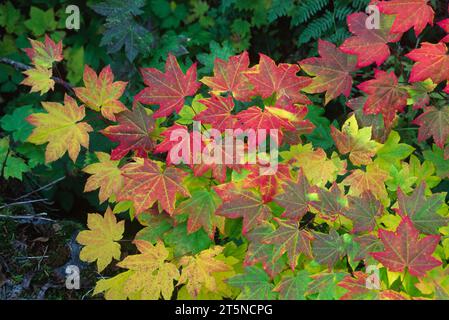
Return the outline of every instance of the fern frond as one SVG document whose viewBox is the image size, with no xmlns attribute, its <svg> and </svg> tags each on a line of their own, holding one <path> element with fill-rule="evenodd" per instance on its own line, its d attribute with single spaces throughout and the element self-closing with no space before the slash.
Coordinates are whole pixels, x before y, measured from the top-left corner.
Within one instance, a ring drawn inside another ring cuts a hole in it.
<svg viewBox="0 0 449 320">
<path fill-rule="evenodd" d="M 304 23 L 308 21 L 321 10 L 327 5 L 329 4 L 329 0 L 303 0 L 296 6 L 292 13 L 292 17 L 291 24 L 293 26 L 297 26 L 302 23 Z"/>
<path fill-rule="evenodd" d="M 335 22 L 334 17 L 332 12 L 326 11 L 323 16 L 317 18 L 308 24 L 306 28 L 304 29 L 299 37 L 298 42 L 299 45 L 304 44 L 308 42 L 312 39 L 317 39 L 319 38 L 334 26 Z"/>
</svg>

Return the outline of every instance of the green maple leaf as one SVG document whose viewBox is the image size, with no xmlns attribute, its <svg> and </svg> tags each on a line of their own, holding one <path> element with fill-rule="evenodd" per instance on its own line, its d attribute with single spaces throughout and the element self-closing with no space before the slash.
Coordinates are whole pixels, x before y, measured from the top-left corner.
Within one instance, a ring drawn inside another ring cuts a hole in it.
<svg viewBox="0 0 449 320">
<path fill-rule="evenodd" d="M 445 218 L 438 214 L 438 211 L 442 208 L 445 203 L 446 194 L 442 193 L 437 193 L 433 194 L 428 199 L 425 195 L 426 185 L 423 181 L 413 192 L 409 197 L 405 193 L 402 189 L 398 189 L 398 202 L 399 206 L 398 213 L 402 216 L 409 216 L 416 228 L 423 233 L 428 234 L 439 234 L 438 229 L 448 224 L 449 219 Z"/>
<path fill-rule="evenodd" d="M 417 177 L 411 176 L 410 171 L 408 166 L 401 167 L 399 171 L 398 168 L 392 165 L 389 173 L 391 178 L 385 182 L 386 186 L 387 186 L 388 190 L 395 192 L 399 186 L 402 190 L 407 193 L 411 192 L 413 190 L 412 186 L 416 183 Z"/>
<path fill-rule="evenodd" d="M 396 131 L 392 131 L 386 141 L 382 147 L 378 149 L 377 153 L 377 157 L 375 161 L 378 165 L 381 168 L 388 171 L 392 165 L 399 167 L 400 165 L 400 161 L 405 159 L 412 154 L 415 149 L 408 145 L 400 142 L 400 135 Z"/>
<path fill-rule="evenodd" d="M 193 233 L 189 234 L 187 230 L 187 223 L 183 223 L 178 225 L 174 228 L 163 235 L 163 239 L 167 246 L 174 248 L 174 257 L 180 257 L 189 254 L 195 254 L 200 252 L 205 249 L 209 248 L 212 243 L 209 237 L 205 231 L 201 229 Z"/>
<path fill-rule="evenodd" d="M 242 291 L 236 299 L 243 300 L 272 300 L 276 299 L 278 294 L 275 292 L 273 292 L 274 286 L 271 282 L 269 277 L 264 270 L 256 266 L 249 266 L 251 267 L 246 267 L 243 274 L 239 274 L 227 280 L 227 283 L 232 286 L 240 288 Z"/>
<path fill-rule="evenodd" d="M 199 75 L 210 74 L 213 70 L 215 59 L 218 58 L 227 61 L 231 56 L 235 54 L 235 52 L 233 48 L 229 42 L 225 41 L 220 44 L 213 40 L 209 43 L 210 53 L 201 53 L 197 55 L 197 60 L 204 66 L 198 70 Z"/>
<path fill-rule="evenodd" d="M 305 295 L 308 285 L 311 280 L 309 272 L 305 270 L 301 270 L 295 274 L 291 274 L 291 272 L 283 276 L 281 280 L 274 289 L 275 292 L 279 292 L 279 298 L 283 300 L 306 300 Z"/>
<path fill-rule="evenodd" d="M 316 274 L 311 276 L 312 280 L 309 284 L 307 289 L 306 295 L 311 295 L 316 294 L 316 299 L 321 300 L 336 300 L 340 298 L 344 294 L 344 290 L 343 290 L 337 285 L 348 274 L 343 272 L 337 272 L 333 273 L 322 273 Z"/>
<path fill-rule="evenodd" d="M 0 164 L 1 172 L 5 179 L 14 178 L 18 178 L 16 179 L 22 180 L 22 175 L 30 170 L 30 169 L 23 159 L 15 156 L 14 151 L 10 150 L 9 141 L 9 137 L 4 138 L 0 139 Z"/>
<path fill-rule="evenodd" d="M 219 200 L 217 195 L 213 191 L 205 190 L 197 190 L 192 193 L 192 197 L 180 203 L 176 208 L 174 214 L 177 215 L 187 215 L 187 229 L 189 234 L 197 231 L 201 228 L 206 231 L 210 238 L 213 239 L 217 225 L 223 225 L 224 221 L 224 218 L 216 216 L 215 212 L 218 206 Z"/>
<path fill-rule="evenodd" d="M 28 105 L 29 106 L 24 106 L 17 108 L 15 108 L 12 114 L 5 115 L 0 121 L 0 125 L 4 130 L 8 132 L 12 132 L 12 135 L 15 141 L 25 142 L 28 137 L 31 133 L 34 127 L 24 119 L 34 112 L 34 111 L 32 106 Z"/>
<path fill-rule="evenodd" d="M 432 150 L 427 150 L 423 152 L 424 156 L 425 159 L 431 162 L 435 165 L 436 169 L 436 173 L 438 177 L 443 178 L 449 178 L 449 161 L 445 159 L 444 155 L 444 151 L 435 145 L 433 145 Z"/>
<path fill-rule="evenodd" d="M 36 36 L 41 36 L 46 32 L 55 30 L 57 26 L 57 22 L 55 20 L 54 13 L 53 9 L 51 9 L 44 11 L 36 7 L 31 7 L 30 12 L 30 19 L 24 22 L 25 26 Z"/>
<path fill-rule="evenodd" d="M 425 182 L 427 187 L 427 192 L 428 190 L 430 194 L 430 189 L 434 188 L 441 182 L 441 178 L 436 176 L 435 173 L 436 169 L 433 163 L 429 161 L 425 161 L 421 164 L 420 160 L 416 156 L 412 155 L 409 161 L 410 175 L 417 178 L 416 183 L 418 186 L 421 182 Z"/>
<path fill-rule="evenodd" d="M 312 244 L 312 250 L 316 261 L 320 264 L 324 264 L 331 268 L 343 257 L 346 251 L 345 244 L 342 237 L 334 230 L 336 229 L 331 229 L 329 233 L 330 234 L 326 234 L 317 232 L 314 233 L 314 240 Z"/>
</svg>

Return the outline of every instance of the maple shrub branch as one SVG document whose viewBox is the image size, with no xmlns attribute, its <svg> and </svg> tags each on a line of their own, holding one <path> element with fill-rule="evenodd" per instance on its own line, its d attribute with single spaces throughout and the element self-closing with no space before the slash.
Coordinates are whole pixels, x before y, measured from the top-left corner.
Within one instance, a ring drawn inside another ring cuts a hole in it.
<svg viewBox="0 0 449 320">
<path fill-rule="evenodd" d="M 0 57 L 0 63 L 12 66 L 14 68 L 19 71 L 24 71 L 32 69 L 32 67 L 23 63 L 7 58 L 3 57 Z M 73 87 L 71 84 L 62 79 L 58 77 L 52 77 L 53 80 L 57 83 L 63 86 L 66 90 L 68 92 L 71 94 L 74 94 Z"/>
</svg>

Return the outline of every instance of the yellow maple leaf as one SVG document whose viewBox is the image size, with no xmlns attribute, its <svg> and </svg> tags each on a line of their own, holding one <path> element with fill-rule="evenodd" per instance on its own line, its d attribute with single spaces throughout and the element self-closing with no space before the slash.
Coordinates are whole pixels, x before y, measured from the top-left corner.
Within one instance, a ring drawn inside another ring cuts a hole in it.
<svg viewBox="0 0 449 320">
<path fill-rule="evenodd" d="M 358 196 L 366 191 L 370 191 L 375 197 L 381 201 L 384 205 L 389 203 L 388 194 L 385 185 L 385 181 L 390 178 L 389 173 L 381 169 L 375 164 L 370 165 L 366 166 L 366 171 L 359 169 L 354 170 L 350 175 L 343 180 L 342 184 L 350 187 L 348 195 Z"/>
<path fill-rule="evenodd" d="M 103 217 L 99 214 L 95 213 L 88 215 L 88 221 L 87 225 L 90 230 L 81 231 L 76 238 L 77 242 L 84 246 L 80 253 L 80 260 L 87 262 L 92 262 L 96 260 L 98 269 L 99 272 L 103 271 L 111 262 L 113 258 L 117 260 L 120 259 L 121 249 L 120 244 L 116 242 L 122 239 L 122 237 L 124 230 L 124 221 L 117 222 L 117 220 L 111 209 L 108 208 Z"/>
<path fill-rule="evenodd" d="M 340 153 L 341 154 L 349 154 L 349 158 L 354 165 L 365 165 L 370 164 L 378 149 L 381 145 L 375 141 L 371 140 L 372 134 L 372 127 L 359 128 L 355 115 L 352 115 L 343 125 L 341 131 L 340 131 L 331 125 L 331 134 Z"/>
<path fill-rule="evenodd" d="M 100 111 L 104 117 L 112 121 L 116 121 L 115 114 L 127 110 L 124 104 L 118 100 L 122 95 L 128 82 L 118 81 L 114 82 L 114 76 L 109 65 L 103 69 L 98 76 L 93 69 L 86 65 L 84 71 L 83 79 L 85 87 L 73 88 L 78 98 L 90 108 L 96 111 Z"/>
<path fill-rule="evenodd" d="M 215 246 L 216 247 L 205 250 L 194 256 L 185 256 L 181 258 L 179 262 L 182 267 L 182 273 L 179 279 L 179 284 L 186 284 L 187 290 L 192 297 L 197 297 L 203 287 L 209 291 L 213 292 L 217 290 L 216 278 L 212 274 L 216 272 L 224 272 L 232 269 L 224 262 L 215 258 L 223 251 L 223 247 Z"/>
<path fill-rule="evenodd" d="M 27 121 L 35 127 L 32 133 L 28 138 L 28 142 L 39 145 L 49 142 L 46 148 L 45 157 L 46 163 L 54 161 L 62 157 L 67 151 L 70 158 L 75 162 L 80 151 L 80 145 L 88 149 L 89 143 L 89 132 L 93 131 L 92 127 L 85 122 L 80 122 L 85 116 L 85 110 L 83 106 L 79 107 L 74 99 L 65 94 L 64 105 L 52 102 L 42 102 L 42 106 L 49 113 L 36 113 L 28 116 Z"/>
<path fill-rule="evenodd" d="M 118 166 L 120 161 L 115 161 L 111 160 L 110 155 L 102 152 L 95 152 L 99 162 L 86 166 L 83 170 L 84 172 L 93 175 L 87 179 L 84 192 L 89 192 L 99 188 L 99 196 L 100 204 L 107 200 L 110 196 L 119 192 L 123 186 L 124 179 Z"/>
<path fill-rule="evenodd" d="M 129 295 L 124 292 L 124 288 L 125 284 L 128 279 L 134 272 L 132 271 L 126 271 L 108 279 L 101 279 L 97 282 L 94 290 L 93 295 L 97 295 L 101 292 L 104 292 L 104 298 L 107 300 L 123 300 L 135 298 L 133 295 Z"/>
<path fill-rule="evenodd" d="M 280 152 L 281 157 L 285 160 L 302 169 L 306 177 L 311 184 L 319 186 L 325 186 L 327 182 L 334 182 L 338 175 L 342 175 L 346 173 L 346 161 L 340 159 L 336 153 L 332 154 L 330 160 L 327 156 L 324 150 L 320 148 L 314 150 L 312 144 L 307 144 L 305 145 L 301 145 L 291 146 L 290 151 Z"/>
<path fill-rule="evenodd" d="M 42 95 L 50 90 L 53 90 L 55 82 L 52 78 L 52 70 L 39 66 L 35 68 L 30 69 L 23 72 L 27 77 L 20 83 L 31 87 L 31 92 L 38 92 Z"/>
<path fill-rule="evenodd" d="M 140 298 L 146 300 L 158 300 L 162 294 L 162 297 L 167 300 L 171 298 L 174 288 L 174 280 L 179 279 L 179 269 L 172 263 L 166 261 L 170 254 L 160 239 L 155 246 L 150 243 L 142 240 L 135 240 L 134 243 L 139 250 L 140 254 L 128 256 L 122 261 L 117 264 L 120 267 L 134 271 L 125 282 L 124 289 L 125 295 L 140 294 Z"/>
</svg>

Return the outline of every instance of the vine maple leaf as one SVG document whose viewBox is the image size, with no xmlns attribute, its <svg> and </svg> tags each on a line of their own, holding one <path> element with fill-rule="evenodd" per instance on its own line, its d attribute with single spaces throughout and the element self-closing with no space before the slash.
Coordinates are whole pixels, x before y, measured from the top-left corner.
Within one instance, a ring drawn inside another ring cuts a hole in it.
<svg viewBox="0 0 449 320">
<path fill-rule="evenodd" d="M 280 193 L 284 181 L 291 178 L 290 170 L 288 165 L 283 164 L 279 164 L 277 168 L 273 174 L 261 174 L 261 170 L 270 170 L 269 166 L 254 165 L 250 166 L 249 170 L 250 172 L 244 181 L 244 187 L 253 188 L 258 188 L 265 202 L 271 202 L 274 196 Z"/>
<path fill-rule="evenodd" d="M 127 84 L 127 82 L 119 81 L 114 82 L 114 76 L 109 65 L 102 69 L 98 76 L 93 69 L 92 70 L 87 64 L 84 69 L 83 79 L 85 87 L 78 87 L 74 89 L 76 96 L 91 109 L 97 111 L 101 111 L 101 114 L 106 118 L 112 121 L 116 121 L 116 114 L 121 112 L 127 110 L 124 104 L 118 100 L 123 94 Z"/>
<path fill-rule="evenodd" d="M 311 104 L 310 100 L 304 95 L 299 92 L 313 81 L 307 77 L 297 76 L 297 73 L 301 70 L 299 66 L 295 64 L 288 64 L 282 63 L 278 65 L 270 58 L 264 54 L 260 54 L 259 64 L 255 66 L 245 73 L 249 80 L 254 86 L 255 91 L 264 99 L 271 97 L 275 92 L 276 96 L 276 100 L 282 100 L 290 103 Z"/>
<path fill-rule="evenodd" d="M 433 8 L 428 4 L 429 0 L 393 0 L 391 1 L 381 1 L 377 4 L 381 13 L 384 13 L 390 15 L 395 15 L 395 19 L 390 32 L 393 33 L 402 33 L 406 32 L 413 27 L 417 37 L 423 31 L 427 24 L 433 25 L 434 13 L 435 15 Z"/>
<path fill-rule="evenodd" d="M 218 272 L 226 272 L 232 268 L 224 262 L 216 258 L 223 251 L 223 247 L 215 246 L 214 247 L 203 251 L 194 256 L 185 256 L 180 259 L 179 263 L 182 267 L 182 272 L 178 282 L 178 284 L 186 284 L 187 290 L 191 296 L 196 297 L 200 292 L 203 287 L 210 291 L 214 292 L 216 289 L 216 281 L 212 274 Z"/>
<path fill-rule="evenodd" d="M 194 116 L 194 120 L 203 122 L 212 126 L 212 128 L 223 132 L 227 129 L 231 129 L 234 128 L 235 121 L 235 117 L 231 113 L 234 107 L 234 102 L 232 96 L 225 97 L 213 95 L 209 98 L 203 99 L 197 101 L 207 107 L 207 109 Z"/>
<path fill-rule="evenodd" d="M 312 257 L 312 253 L 311 242 L 313 238 L 311 234 L 306 229 L 301 229 L 299 221 L 287 220 L 287 221 L 275 218 L 275 220 L 280 226 L 272 233 L 265 237 L 263 241 L 269 244 L 275 244 L 276 246 L 280 246 L 280 256 L 286 252 L 289 260 L 291 269 L 294 271 L 297 265 L 298 258 L 301 253 L 310 258 Z"/>
<path fill-rule="evenodd" d="M 121 192 L 117 196 L 118 201 L 128 200 L 133 201 L 135 211 L 137 215 L 152 207 L 157 200 L 162 209 L 166 211 L 171 215 L 174 213 L 175 207 L 176 194 L 178 193 L 186 197 L 190 196 L 189 192 L 182 184 L 183 180 L 188 174 L 178 168 L 169 167 L 162 171 L 158 163 L 146 158 L 134 158 L 134 162 L 126 164 L 122 169 L 122 174 L 125 178 L 124 185 Z"/>
<path fill-rule="evenodd" d="M 309 272 L 305 270 L 301 270 L 295 275 L 287 275 L 283 277 L 273 290 L 275 292 L 279 292 L 279 298 L 282 300 L 305 300 L 305 295 L 309 284 L 311 280 Z"/>
<path fill-rule="evenodd" d="M 88 165 L 82 170 L 85 172 L 92 175 L 87 179 L 84 192 L 89 192 L 100 188 L 99 195 L 100 204 L 102 203 L 114 195 L 118 194 L 123 186 L 124 180 L 119 167 L 119 161 L 115 161 L 111 160 L 110 155 L 102 152 L 95 152 L 99 162 Z"/>
<path fill-rule="evenodd" d="M 117 119 L 118 124 L 109 126 L 100 132 L 112 141 L 120 144 L 112 150 L 111 157 L 112 160 L 118 160 L 124 157 L 128 152 L 133 151 L 140 157 L 146 157 L 148 152 L 152 151 L 155 143 L 152 138 L 151 133 L 154 129 L 155 126 L 154 121 L 147 113 L 144 107 L 138 105 L 134 105 L 133 110 L 127 110 L 118 114 Z"/>
<path fill-rule="evenodd" d="M 376 223 L 375 218 L 380 216 L 383 211 L 383 207 L 381 203 L 373 196 L 371 192 L 363 192 L 361 196 L 359 197 L 348 196 L 348 206 L 342 210 L 342 214 L 348 218 L 353 221 L 353 233 L 359 233 L 368 232 L 374 230 Z"/>
<path fill-rule="evenodd" d="M 370 254 L 390 270 L 394 272 L 403 272 L 406 268 L 411 275 L 419 277 L 424 276 L 426 272 L 441 265 L 441 261 L 437 260 L 432 256 L 440 240 L 440 236 L 430 235 L 420 239 L 418 230 L 414 227 L 412 222 L 408 216 L 402 218 L 402 220 L 395 233 L 381 229 L 379 231 L 379 236 L 382 241 L 385 248 L 383 252 L 374 252 Z"/>
<path fill-rule="evenodd" d="M 50 69 L 55 61 L 56 62 L 62 61 L 63 57 L 62 50 L 62 41 L 60 41 L 56 44 L 46 33 L 44 42 L 29 39 L 32 47 L 23 49 L 30 59 L 35 66 L 40 66 L 44 68 Z"/>
<path fill-rule="evenodd" d="M 298 176 L 296 180 L 288 179 L 285 182 L 283 186 L 283 192 L 282 192 L 274 198 L 274 201 L 284 208 L 285 208 L 285 212 L 281 215 L 283 217 L 298 221 L 308 212 L 309 208 L 309 201 L 308 197 L 310 186 L 302 170 L 300 170 Z"/>
<path fill-rule="evenodd" d="M 254 94 L 251 84 L 245 74 L 245 72 L 249 70 L 249 58 L 248 53 L 245 51 L 239 55 L 231 56 L 227 62 L 219 58 L 216 58 L 214 64 L 214 77 L 203 77 L 200 81 L 210 88 L 212 94 L 217 95 L 228 92 L 231 93 L 234 98 L 241 101 L 249 101 Z"/>
<path fill-rule="evenodd" d="M 311 201 L 310 205 L 321 213 L 323 218 L 328 219 L 334 220 L 338 214 L 341 214 L 343 207 L 344 195 L 335 181 L 329 190 L 326 188 L 322 188 L 315 186 L 311 188 L 310 192 L 317 193 L 319 200 L 317 201 Z"/>
<path fill-rule="evenodd" d="M 316 261 L 320 264 L 326 264 L 330 270 L 342 257 L 343 257 L 346 251 L 344 242 L 342 237 L 337 233 L 335 229 L 331 229 L 328 235 L 327 234 L 316 232 L 313 233 L 314 240 L 312 244 L 312 250 Z"/>
<path fill-rule="evenodd" d="M 272 139 L 280 146 L 282 142 L 283 133 L 281 129 L 292 131 L 296 131 L 295 126 L 290 122 L 274 114 L 268 106 L 263 110 L 258 107 L 254 106 L 240 112 L 235 116 L 236 120 L 235 129 L 240 129 L 244 132 L 249 129 L 251 129 L 258 133 L 257 140 L 258 145 L 266 140 L 262 137 L 262 133 L 269 134 Z"/>
<path fill-rule="evenodd" d="M 359 128 L 355 115 L 353 115 L 344 123 L 340 131 L 333 126 L 331 126 L 331 134 L 334 141 L 340 154 L 344 155 L 349 153 L 349 158 L 354 165 L 366 165 L 372 162 L 372 157 L 374 157 L 379 146 L 379 144 L 375 141 L 371 140 L 372 136 L 372 127 Z"/>
<path fill-rule="evenodd" d="M 27 117 L 27 121 L 35 127 L 32 132 L 27 141 L 38 145 L 44 144 L 48 142 L 45 153 L 45 159 L 46 163 L 54 161 L 62 157 L 67 151 L 71 160 L 75 162 L 80 151 L 80 145 L 88 149 L 89 143 L 89 132 L 93 131 L 92 127 L 87 122 L 80 122 L 85 116 L 85 110 L 83 106 L 78 106 L 75 100 L 66 94 L 64 100 L 64 105 L 53 102 L 42 102 L 43 107 L 48 113 L 35 113 Z"/>
<path fill-rule="evenodd" d="M 439 109 L 433 106 L 429 106 L 424 109 L 424 113 L 422 114 L 412 122 L 420 127 L 418 133 L 418 141 L 422 142 L 433 136 L 436 145 L 442 149 L 443 149 L 449 137 L 449 106 L 445 106 Z"/>
<path fill-rule="evenodd" d="M 84 246 L 80 253 L 80 258 L 82 261 L 89 262 L 97 261 L 98 272 L 102 272 L 111 262 L 113 258 L 117 260 L 120 259 L 121 249 L 120 245 L 117 241 L 121 240 L 124 232 L 124 221 L 117 222 L 117 220 L 109 206 L 104 215 L 104 216 L 94 213 L 88 215 L 87 225 L 90 230 L 81 231 L 78 235 L 76 239 L 77 242 Z"/>
<path fill-rule="evenodd" d="M 375 70 L 375 79 L 366 81 L 357 86 L 363 92 L 367 94 L 368 96 L 363 108 L 364 113 L 369 114 L 382 114 L 384 118 L 384 121 L 387 127 L 391 124 L 397 112 L 402 112 L 405 106 L 407 106 L 407 100 L 409 97 L 407 90 L 403 87 L 398 85 L 398 80 L 394 72 L 387 73 L 387 72 L 380 70 Z"/>
<path fill-rule="evenodd" d="M 375 62 L 379 67 L 390 55 L 390 50 L 387 43 L 391 43 L 399 41 L 403 34 L 390 34 L 391 27 L 393 24 L 394 16 L 380 15 L 380 29 L 368 29 L 366 26 L 366 22 L 368 18 L 367 14 L 361 12 L 352 14 L 347 17 L 347 21 L 350 32 L 354 34 L 353 36 L 345 40 L 345 41 L 340 48 L 344 53 L 357 55 L 358 59 L 357 67 L 366 67 Z"/>
<path fill-rule="evenodd" d="M 364 191 L 369 191 L 380 200 L 388 199 L 388 195 L 385 186 L 385 181 L 389 179 L 389 173 L 381 169 L 377 166 L 372 164 L 367 166 L 365 171 L 358 169 L 354 170 L 350 175 L 343 180 L 342 184 L 350 187 L 349 195 L 357 196 L 361 195 Z"/>
<path fill-rule="evenodd" d="M 325 97 L 325 105 L 342 94 L 347 97 L 348 97 L 351 91 L 353 81 L 350 73 L 356 71 L 357 58 L 353 55 L 349 55 L 343 52 L 333 44 L 329 42 L 320 39 L 318 43 L 318 52 L 320 56 L 319 58 L 308 58 L 298 62 L 303 70 L 308 74 L 314 77 L 311 84 L 301 90 L 307 93 L 319 93 L 326 92 Z"/>
<path fill-rule="evenodd" d="M 280 152 L 281 157 L 286 161 L 287 161 L 294 166 L 302 169 L 309 182 L 314 185 L 323 186 L 328 182 L 334 182 L 338 175 L 344 175 L 346 172 L 346 167 L 347 165 L 346 160 L 340 160 L 339 156 L 335 153 L 332 154 L 330 160 L 325 151 L 321 148 L 314 149 L 311 143 L 304 145 L 291 146 L 289 151 L 284 151 Z"/>
<path fill-rule="evenodd" d="M 146 104 L 156 104 L 161 107 L 153 114 L 153 118 L 159 118 L 168 116 L 174 112 L 178 112 L 183 108 L 185 97 L 194 95 L 201 85 L 196 79 L 197 75 L 196 68 L 196 63 L 191 66 L 184 75 L 174 55 L 169 54 L 165 66 L 165 74 L 154 68 L 142 68 L 141 71 L 144 82 L 148 87 L 139 92 L 134 98 L 134 102 L 140 102 Z"/>
<path fill-rule="evenodd" d="M 180 203 L 176 208 L 174 212 L 175 215 L 188 214 L 187 229 L 189 234 L 195 232 L 201 228 L 205 230 L 211 239 L 214 239 L 215 230 L 217 226 L 223 225 L 223 218 L 215 215 L 215 212 L 218 206 L 218 199 L 216 195 L 213 191 L 203 190 L 197 190 L 192 193 L 192 197 Z"/>
<path fill-rule="evenodd" d="M 268 243 L 264 240 L 271 235 L 275 231 L 273 225 L 268 222 L 264 222 L 246 234 L 245 236 L 248 240 L 248 248 L 245 257 L 244 266 L 249 266 L 261 263 L 263 268 L 270 277 L 273 278 L 281 272 L 285 267 L 285 261 L 281 258 L 285 251 L 284 252 L 280 245 Z"/>
<path fill-rule="evenodd" d="M 214 189 L 223 201 L 221 205 L 217 208 L 216 214 L 222 216 L 233 219 L 239 218 L 243 218 L 242 234 L 245 234 L 251 229 L 255 227 L 271 217 L 271 211 L 268 206 L 265 205 L 261 196 L 257 193 L 249 189 L 245 189 L 241 186 L 232 182 L 213 187 Z"/>
<path fill-rule="evenodd" d="M 52 70 L 50 69 L 44 68 L 40 66 L 36 66 L 35 68 L 30 69 L 23 72 L 27 77 L 21 82 L 22 85 L 26 85 L 31 87 L 30 92 L 39 92 L 40 90 L 40 95 L 42 95 L 50 90 L 54 90 L 54 86 L 55 82 L 52 78 Z"/>
<path fill-rule="evenodd" d="M 367 273 L 359 271 L 354 271 L 354 278 L 350 275 L 346 276 L 342 281 L 337 285 L 348 290 L 339 300 L 407 300 L 404 296 L 397 292 L 390 290 L 383 290 L 379 291 L 370 289 L 367 285 L 367 281 L 369 281 Z"/>
<path fill-rule="evenodd" d="M 426 188 L 426 183 L 422 182 L 413 192 L 409 197 L 399 188 L 397 192 L 399 208 L 396 211 L 403 217 L 408 216 L 411 220 L 416 228 L 420 231 L 427 234 L 439 234 L 438 229 L 443 226 L 447 225 L 449 221 L 446 217 L 441 216 L 436 212 L 445 204 L 445 194 L 441 193 L 434 193 L 430 198 L 426 198 L 425 194 Z"/>
<path fill-rule="evenodd" d="M 275 288 L 266 272 L 260 268 L 256 266 L 250 266 L 245 268 L 243 274 L 238 274 L 228 280 L 228 283 L 233 286 L 240 288 L 242 291 L 238 298 L 238 299 L 255 300 L 272 300 L 276 299 L 278 294 L 272 290 Z"/>
<path fill-rule="evenodd" d="M 413 50 L 405 56 L 416 62 L 411 71 L 409 80 L 411 83 L 423 81 L 430 78 L 435 84 L 438 84 L 449 79 L 449 55 L 447 55 L 447 48 L 446 44 L 442 42 L 435 44 L 425 42 L 422 43 L 420 48 Z M 444 90 L 448 94 L 449 92 L 449 86 L 448 84 Z"/>
<path fill-rule="evenodd" d="M 160 296 L 167 300 L 171 298 L 174 288 L 174 280 L 178 280 L 179 276 L 179 271 L 175 264 L 168 262 L 169 253 L 160 239 L 155 246 L 148 242 L 141 240 L 134 240 L 133 242 L 141 254 L 131 255 L 127 256 L 124 260 L 118 263 L 117 266 L 133 271 L 125 281 L 123 289 L 127 295 L 135 294 L 139 294 L 141 299 L 159 300 Z"/>
</svg>

